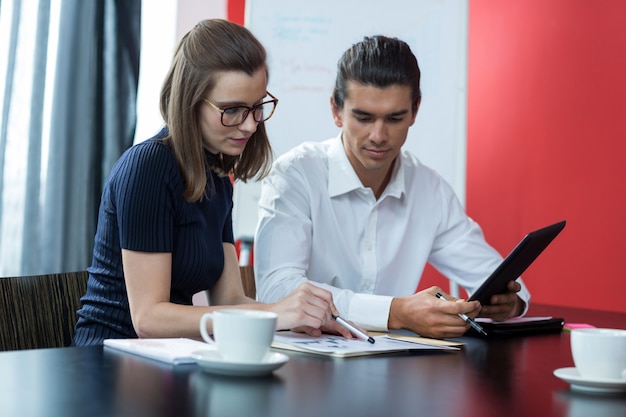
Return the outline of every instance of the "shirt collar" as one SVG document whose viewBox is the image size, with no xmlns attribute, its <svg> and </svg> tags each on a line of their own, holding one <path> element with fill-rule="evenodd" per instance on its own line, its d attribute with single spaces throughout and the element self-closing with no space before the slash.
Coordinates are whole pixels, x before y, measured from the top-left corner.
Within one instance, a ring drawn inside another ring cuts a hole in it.
<svg viewBox="0 0 626 417">
<path fill-rule="evenodd" d="M 360 189 L 365 189 L 355 172 L 346 155 L 340 135 L 331 142 L 328 151 L 329 174 L 328 187 L 329 195 L 331 198 Z M 387 196 L 399 198 L 404 194 L 406 187 L 404 171 L 401 168 L 402 162 L 402 158 L 400 153 L 394 164 L 392 175 L 389 183 L 379 200 L 381 200 Z"/>
</svg>

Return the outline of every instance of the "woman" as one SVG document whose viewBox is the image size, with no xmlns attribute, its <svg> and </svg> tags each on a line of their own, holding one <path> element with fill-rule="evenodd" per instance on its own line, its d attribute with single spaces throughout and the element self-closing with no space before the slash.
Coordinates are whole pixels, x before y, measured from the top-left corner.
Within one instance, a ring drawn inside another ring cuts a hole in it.
<svg viewBox="0 0 626 417">
<path fill-rule="evenodd" d="M 273 311 L 278 313 L 278 329 L 296 328 L 311 334 L 320 334 L 320 328 L 351 337 L 348 331 L 331 320 L 337 314 L 330 292 L 310 284 L 304 284 L 283 300 L 273 304 L 260 304 L 244 295 L 240 277 L 232 230 L 232 185 L 229 176 L 244 181 L 267 174 L 271 161 L 271 150 L 263 122 L 271 117 L 278 100 L 266 90 L 268 79 L 265 49 L 245 27 L 223 20 L 204 20 L 184 36 L 178 46 L 161 92 L 160 105 L 165 127 L 153 138 L 129 148 L 113 168 L 102 196 L 88 288 L 79 311 L 73 345 L 101 344 L 107 338 L 199 337 L 199 322 L 202 314 L 224 306 Z M 202 290 L 209 290 L 211 306 L 191 306 L 192 295 Z"/>
</svg>

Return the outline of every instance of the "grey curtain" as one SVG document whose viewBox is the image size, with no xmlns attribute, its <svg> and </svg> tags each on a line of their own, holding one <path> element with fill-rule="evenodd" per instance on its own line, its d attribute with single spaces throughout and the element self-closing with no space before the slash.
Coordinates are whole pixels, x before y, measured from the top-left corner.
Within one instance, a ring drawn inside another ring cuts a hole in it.
<svg viewBox="0 0 626 417">
<path fill-rule="evenodd" d="M 27 211 L 24 219 L 20 275 L 28 275 L 83 270 L 90 264 L 102 186 L 112 166 L 124 150 L 132 145 L 136 120 L 135 102 L 138 84 L 141 0 L 63 0 L 61 7 L 60 28 L 50 131 L 50 147 L 46 173 L 41 173 L 41 117 L 33 117 L 30 128 L 27 174 Z M 49 19 L 44 12 L 39 14 L 39 21 L 37 29 L 38 45 L 46 46 L 48 32 L 46 23 Z M 44 88 L 33 88 L 34 96 L 31 101 L 31 114 L 41 114 L 41 97 L 34 97 Z M 41 71 L 36 71 L 34 84 L 43 83 L 46 53 L 41 51 Z M 40 8 L 49 10 L 49 0 L 40 1 Z M 0 213 L 7 213 L 0 206 Z"/>
<path fill-rule="evenodd" d="M 51 149 L 48 173 L 49 188 L 46 193 L 43 216 L 42 243 L 45 255 L 41 259 L 47 272 L 63 272 L 85 269 L 90 263 L 102 185 L 113 164 L 125 149 L 132 145 L 136 120 L 135 106 L 139 72 L 140 19 L 140 0 L 101 0 L 97 1 L 67 0 L 62 4 L 57 72 L 51 131 Z M 24 258 L 27 263 L 24 269 L 37 260 Z"/>
</svg>

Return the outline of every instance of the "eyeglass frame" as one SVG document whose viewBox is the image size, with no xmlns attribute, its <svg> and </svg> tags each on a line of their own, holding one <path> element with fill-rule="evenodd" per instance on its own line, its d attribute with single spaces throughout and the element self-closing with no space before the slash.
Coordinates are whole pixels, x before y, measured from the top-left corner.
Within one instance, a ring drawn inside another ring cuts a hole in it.
<svg viewBox="0 0 626 417">
<path fill-rule="evenodd" d="M 252 112 L 253 120 L 258 123 L 264 122 L 271 118 L 276 109 L 279 100 L 268 91 L 265 93 L 270 96 L 272 100 L 267 100 L 260 103 L 254 106 L 237 105 L 221 108 L 211 102 L 206 98 L 203 99 L 203 101 L 211 106 L 218 111 L 221 115 L 220 120 L 221 124 L 225 127 L 235 127 L 240 125 L 244 123 L 247 119 L 250 113 Z M 228 110 L 235 108 L 246 108 L 245 113 L 244 113 L 240 122 L 236 124 L 232 125 L 228 125 L 223 122 L 224 113 Z M 255 115 L 255 110 L 260 107 L 270 103 L 275 103 L 271 113 L 266 118 L 261 121 L 256 120 Z"/>
</svg>

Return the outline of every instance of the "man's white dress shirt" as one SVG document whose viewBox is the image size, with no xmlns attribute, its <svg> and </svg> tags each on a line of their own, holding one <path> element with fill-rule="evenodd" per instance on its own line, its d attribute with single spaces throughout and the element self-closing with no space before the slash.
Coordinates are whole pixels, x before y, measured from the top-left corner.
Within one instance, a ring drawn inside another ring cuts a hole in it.
<svg viewBox="0 0 626 417">
<path fill-rule="evenodd" d="M 395 161 L 391 180 L 377 201 L 371 188 L 364 188 L 346 156 L 340 137 L 321 142 L 303 143 L 277 159 L 270 174 L 263 182 L 259 208 L 259 219 L 254 246 L 254 262 L 258 299 L 262 302 L 275 302 L 286 296 L 308 279 L 333 293 L 334 301 L 341 315 L 368 330 L 386 330 L 392 297 L 411 295 L 415 292 L 426 263 L 430 263 L 445 276 L 459 284 L 471 294 L 498 265 L 503 257 L 487 243 L 480 228 L 465 212 L 453 190 L 439 174 L 421 163 L 415 156 L 404 150 Z M 520 279 L 523 289 L 517 294 L 528 304 L 530 295 Z"/>
</svg>

